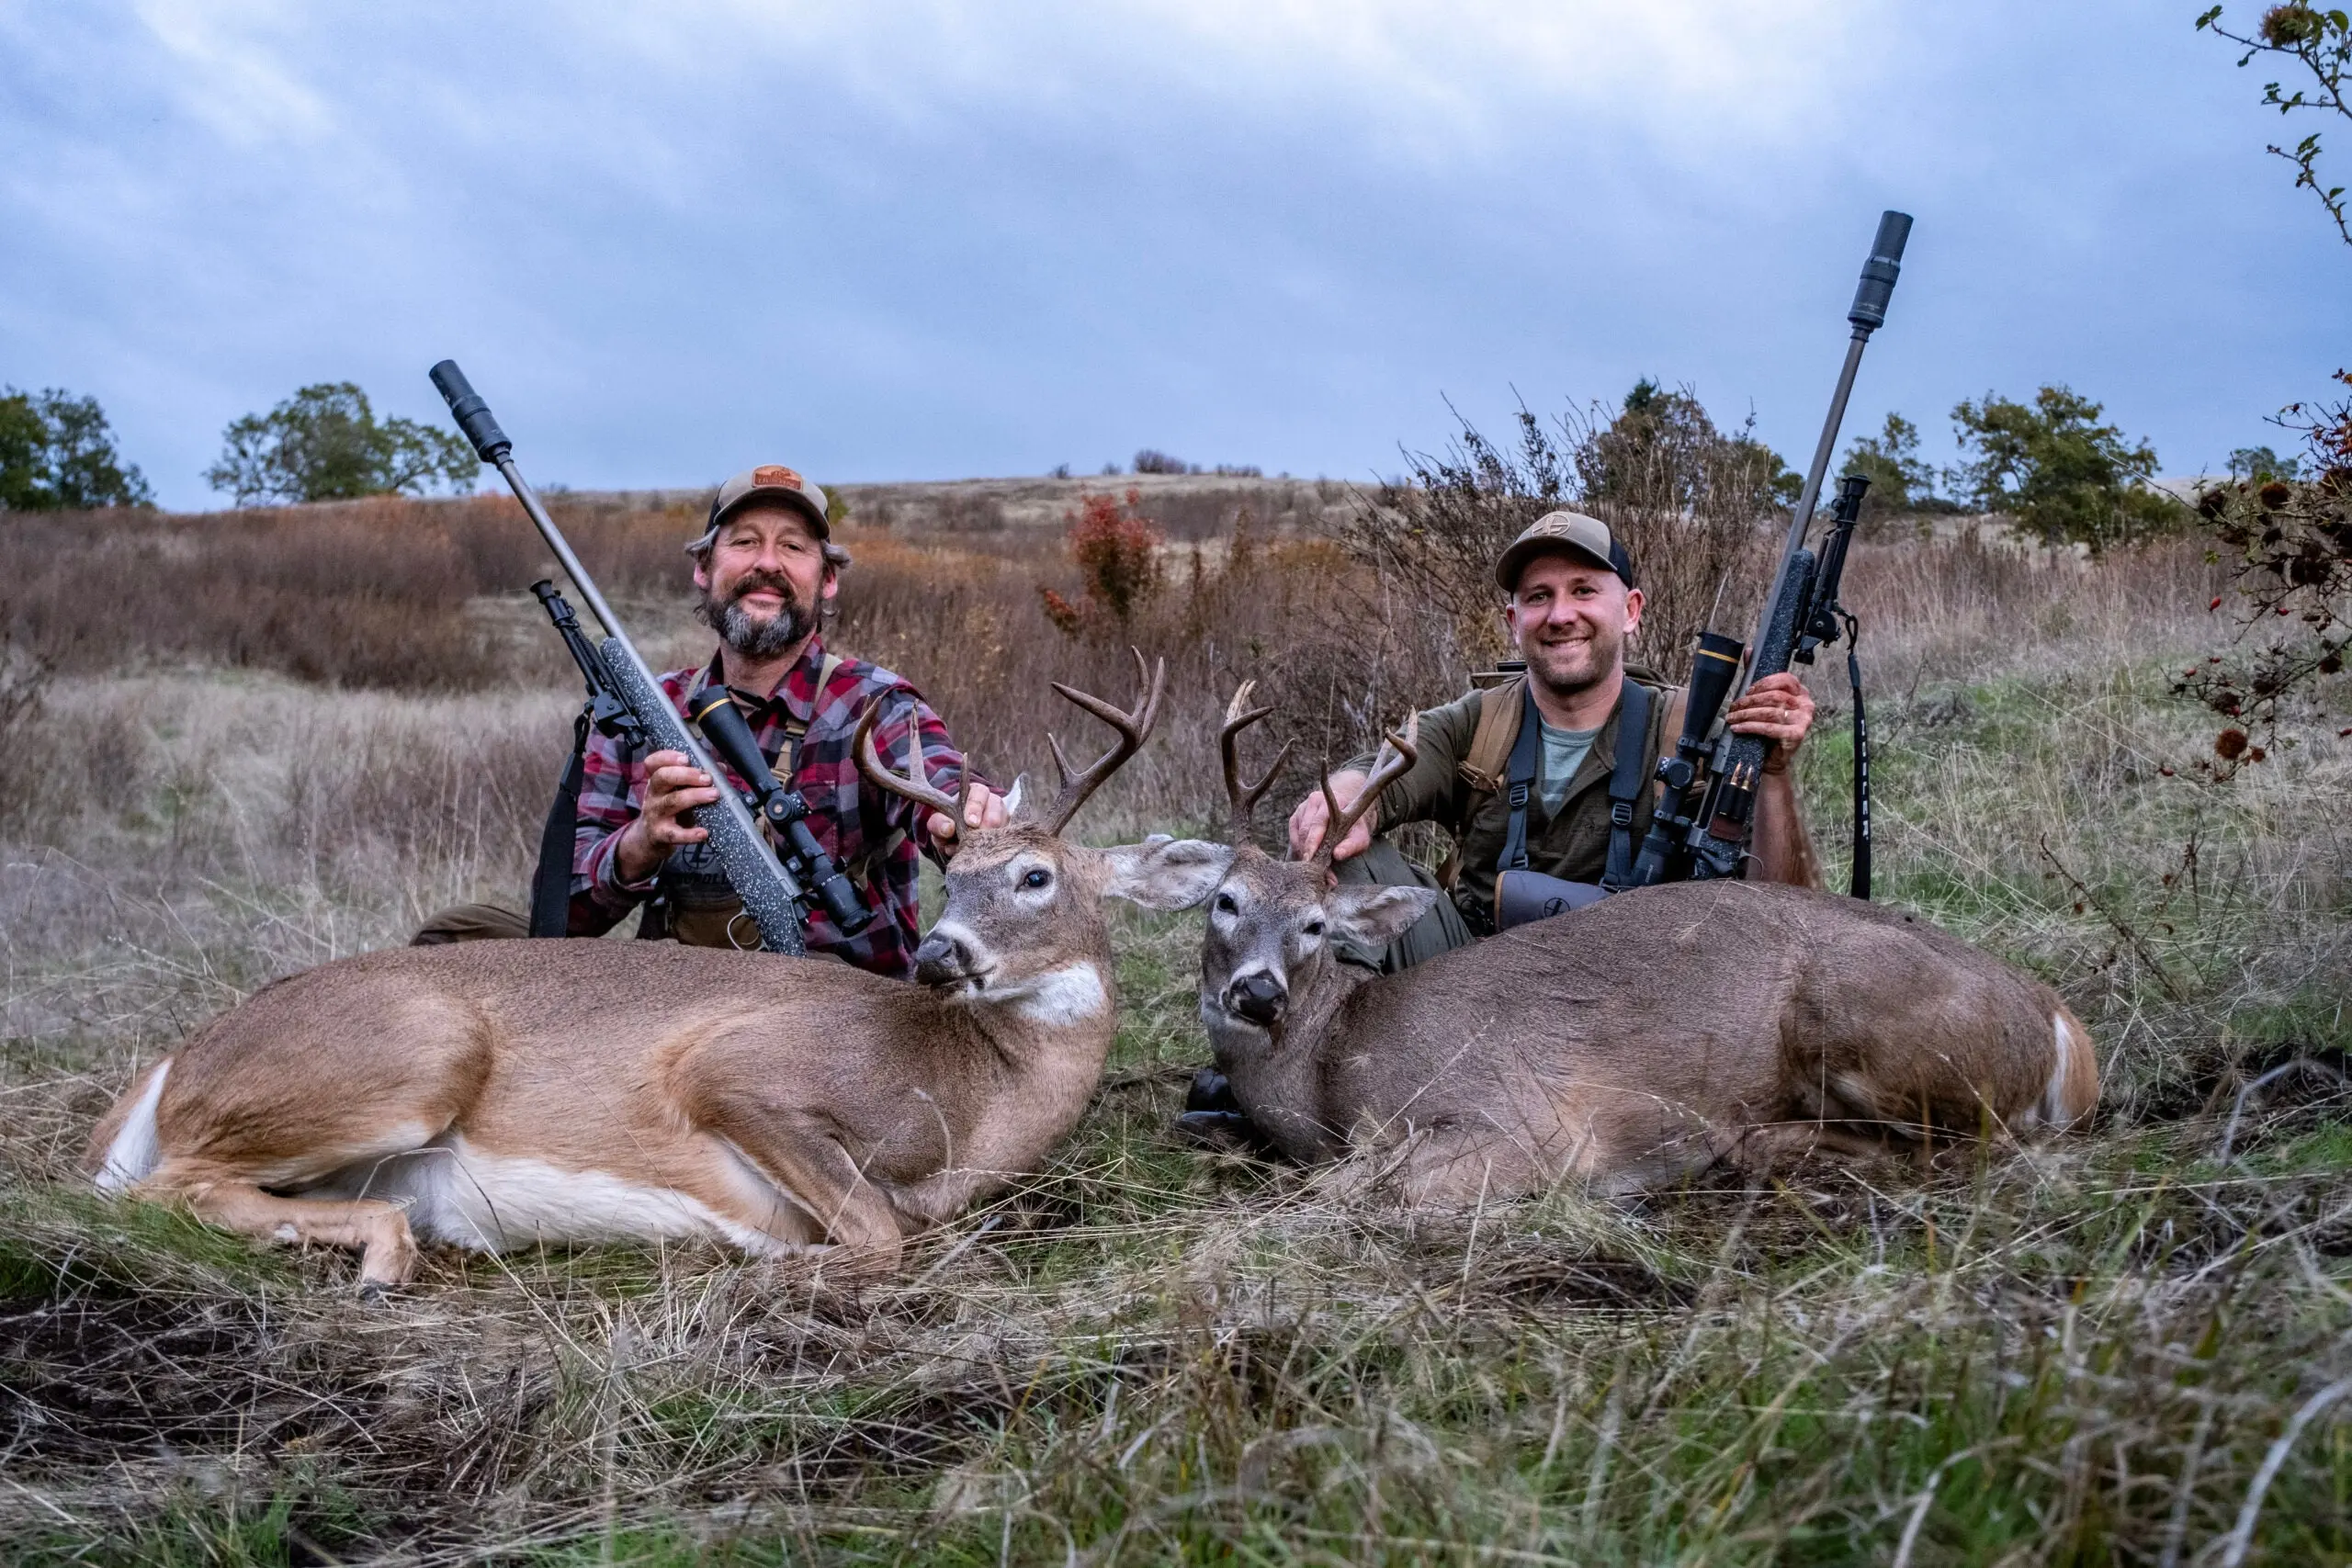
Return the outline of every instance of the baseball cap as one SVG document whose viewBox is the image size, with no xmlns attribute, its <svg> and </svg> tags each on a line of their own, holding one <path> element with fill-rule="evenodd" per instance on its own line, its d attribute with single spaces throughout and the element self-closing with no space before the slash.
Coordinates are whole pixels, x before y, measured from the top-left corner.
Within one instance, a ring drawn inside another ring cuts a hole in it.
<svg viewBox="0 0 2352 1568">
<path fill-rule="evenodd" d="M 1544 553 L 1569 553 L 1618 574 L 1629 589 L 1634 586 L 1633 564 L 1627 551 L 1603 522 L 1592 516 L 1563 510 L 1545 513 L 1521 532 L 1498 558 L 1495 571 L 1496 581 L 1506 592 L 1515 592 L 1517 581 L 1530 560 Z"/>
<path fill-rule="evenodd" d="M 818 540 L 829 538 L 828 499 L 824 491 L 789 467 L 770 464 L 755 467 L 734 475 L 719 488 L 712 505 L 705 533 L 686 548 L 696 555 L 711 547 L 718 533 L 731 515 L 754 500 L 771 498 L 784 501 L 800 510 Z"/>
</svg>

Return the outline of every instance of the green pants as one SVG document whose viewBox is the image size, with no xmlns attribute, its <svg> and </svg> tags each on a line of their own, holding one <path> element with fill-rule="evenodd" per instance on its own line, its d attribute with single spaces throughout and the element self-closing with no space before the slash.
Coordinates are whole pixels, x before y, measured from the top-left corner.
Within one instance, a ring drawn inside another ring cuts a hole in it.
<svg viewBox="0 0 2352 1568">
<path fill-rule="evenodd" d="M 1341 884 L 1427 887 L 1441 892 L 1437 902 L 1419 921 L 1383 948 L 1344 942 L 1334 944 L 1338 959 L 1390 975 L 1448 952 L 1470 945 L 1476 940 L 1451 898 L 1442 891 L 1434 874 L 1412 862 L 1385 839 L 1375 839 L 1363 855 L 1337 863 L 1337 879 Z"/>
</svg>

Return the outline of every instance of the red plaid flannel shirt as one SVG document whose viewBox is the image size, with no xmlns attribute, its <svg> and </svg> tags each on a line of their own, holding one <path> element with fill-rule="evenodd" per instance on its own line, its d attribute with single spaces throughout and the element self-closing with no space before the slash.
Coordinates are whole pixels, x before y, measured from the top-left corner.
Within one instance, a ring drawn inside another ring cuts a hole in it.
<svg viewBox="0 0 2352 1568">
<path fill-rule="evenodd" d="M 783 782 L 800 792 L 810 809 L 807 826 L 880 917 L 854 937 L 845 937 L 819 906 L 802 927 L 809 952 L 832 953 L 861 968 L 894 977 L 910 977 L 918 935 L 918 853 L 941 858 L 923 824 L 930 812 L 915 803 L 864 784 L 850 750 L 855 729 L 869 704 L 885 705 L 875 739 L 886 765 L 904 770 L 910 730 L 919 733 L 929 778 L 937 788 L 957 789 L 964 763 L 938 716 L 905 680 L 869 662 L 842 659 L 820 694 L 816 687 L 824 650 L 814 637 L 803 656 L 772 694 L 734 693 L 765 756 L 782 779 L 787 717 L 807 722 L 795 774 Z M 628 885 L 618 880 L 614 851 L 619 831 L 639 815 L 647 774 L 640 754 L 615 739 L 592 731 L 583 757 L 569 931 L 574 936 L 599 935 L 655 891 L 654 880 Z M 692 692 L 721 675 L 716 654 L 707 667 L 663 672 L 660 684 L 683 716 Z"/>
</svg>

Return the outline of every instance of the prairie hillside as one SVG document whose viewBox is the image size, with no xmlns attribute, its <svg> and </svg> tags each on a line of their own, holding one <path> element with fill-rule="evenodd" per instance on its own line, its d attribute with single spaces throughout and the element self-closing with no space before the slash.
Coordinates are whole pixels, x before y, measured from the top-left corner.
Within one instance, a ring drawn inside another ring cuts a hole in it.
<svg viewBox="0 0 2352 1568">
<path fill-rule="evenodd" d="M 186 516 L 128 513 L 0 517 L 0 1536 L 15 1561 L 174 1562 L 2306 1562 L 2352 1554 L 2352 1132 L 2346 1020 L 2352 742 L 2312 717 L 2227 784 L 2210 774 L 2214 718 L 2170 683 L 2228 640 L 2215 570 L 2186 538 L 2090 557 L 2018 546 L 1993 522 L 1876 525 L 1849 575 L 1871 686 L 1880 895 L 2048 978 L 2096 1032 L 2108 1079 L 2098 1126 L 2058 1144 L 1806 1169 L 1755 1187 L 1721 1178 L 1630 1205 L 1564 1191 L 1452 1214 L 1336 1203 L 1311 1172 L 1180 1145 L 1167 1128 L 1205 1047 L 1193 1010 L 1197 917 L 1122 919 L 1119 1044 L 1088 1118 L 1044 1174 L 921 1243 L 904 1277 L 877 1284 L 688 1246 L 429 1257 L 415 1290 L 363 1303 L 344 1254 L 258 1249 L 165 1210 L 98 1201 L 74 1169 L 89 1125 L 136 1069 L 275 976 L 401 940 L 423 913 L 459 897 L 519 897 L 579 691 L 526 590 L 548 565 L 513 503 L 485 497 Z M 1216 819 L 1216 719 L 1238 681 L 1257 678 L 1299 750 L 1260 826 L 1268 835 L 1323 756 L 1344 756 L 1409 706 L 1452 696 L 1492 635 L 1478 613 L 1395 591 L 1346 539 L 1345 488 L 1315 480 L 1153 477 L 843 488 L 853 551 L 834 644 L 903 670 L 992 773 L 1040 766 L 1046 728 L 1076 733 L 1049 681 L 1124 695 L 1130 643 L 1171 667 L 1160 734 L 1079 820 L 1100 841 Z M 697 498 L 554 496 L 560 516 L 653 658 L 701 658 L 678 548 L 698 527 Z M 1094 607 L 1063 545 L 1063 513 L 1132 486 L 1166 542 L 1125 617 Z M 1824 712 L 1801 782 L 1835 885 L 1843 882 L 1850 751 L 1841 657 L 1809 677 Z M 1085 613 L 1058 625 L 1046 589 Z"/>
</svg>

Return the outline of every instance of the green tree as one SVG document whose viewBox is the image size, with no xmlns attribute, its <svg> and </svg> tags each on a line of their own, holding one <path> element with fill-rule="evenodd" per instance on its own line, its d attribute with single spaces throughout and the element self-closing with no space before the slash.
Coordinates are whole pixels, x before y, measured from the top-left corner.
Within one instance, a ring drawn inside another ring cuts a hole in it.
<svg viewBox="0 0 2352 1568">
<path fill-rule="evenodd" d="M 1619 414 L 1575 455 L 1574 465 L 1587 500 L 1688 508 L 1697 504 L 1698 491 L 1736 472 L 1754 487 L 1753 500 L 1758 506 L 1791 505 L 1802 491 L 1803 480 L 1780 456 L 1754 435 L 1752 417 L 1735 433 L 1721 430 L 1690 389 L 1668 390 L 1645 376 L 1624 395 Z"/>
<path fill-rule="evenodd" d="M 54 387 L 36 393 L 0 388 L 0 511 L 84 510 L 119 505 L 152 506 L 150 488 L 137 467 L 122 462 L 106 417 L 95 397 L 76 398 Z"/>
<path fill-rule="evenodd" d="M 1987 393 L 1982 402 L 1962 401 L 1951 414 L 1963 452 L 1973 455 L 1950 473 L 1957 493 L 1984 510 L 2007 513 L 2046 543 L 2084 543 L 2094 549 L 2134 542 L 2178 525 L 2187 516 L 2186 507 L 2151 485 L 2157 456 L 2146 442 L 2130 443 L 2117 426 L 2099 423 L 2104 408 L 2062 386 L 2044 386 L 2029 405 Z"/>
<path fill-rule="evenodd" d="M 1911 512 L 1935 502 L 1935 468 L 1918 457 L 1919 436 L 1916 426 L 1897 412 L 1888 412 L 1880 435 L 1858 437 L 1849 446 L 1841 472 L 1864 475 L 1871 480 L 1872 496 L 1878 505 L 1894 512 Z"/>
<path fill-rule="evenodd" d="M 266 414 L 246 414 L 225 427 L 222 457 L 204 476 L 213 489 L 232 492 L 238 506 L 265 502 L 310 502 L 394 493 L 423 494 L 444 483 L 454 491 L 469 488 L 480 472 L 480 462 L 462 435 L 399 417 L 378 421 L 362 389 L 345 381 L 306 386 Z"/>
<path fill-rule="evenodd" d="M 2267 446 L 2238 448 L 2232 453 L 2227 464 L 2227 471 L 2233 479 L 2291 479 L 2297 477 L 2300 460 L 2292 457 L 2282 457 Z"/>
</svg>

